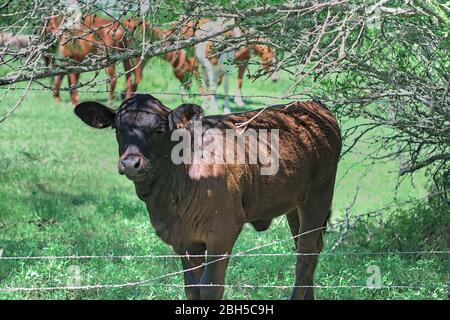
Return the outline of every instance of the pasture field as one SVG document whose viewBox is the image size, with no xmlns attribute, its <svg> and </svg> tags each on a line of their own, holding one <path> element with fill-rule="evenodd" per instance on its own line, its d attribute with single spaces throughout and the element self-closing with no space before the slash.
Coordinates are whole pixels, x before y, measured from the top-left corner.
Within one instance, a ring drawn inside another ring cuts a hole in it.
<svg viewBox="0 0 450 320">
<path fill-rule="evenodd" d="M 0 248 L 5 256 L 122 255 L 153 255 L 172 254 L 171 249 L 156 236 L 150 224 L 144 204 L 136 196 L 132 182 L 117 173 L 117 147 L 112 129 L 97 130 L 87 127 L 73 114 L 68 92 L 62 92 L 63 102 L 57 104 L 47 90 L 31 90 L 17 111 L 0 126 Z M 333 207 L 332 221 L 337 221 L 351 204 L 358 185 L 358 196 L 349 214 L 356 215 L 388 206 L 383 212 L 385 224 L 372 223 L 356 226 L 349 238 L 332 252 L 326 244 L 325 254 L 321 256 L 315 280 L 316 284 L 325 287 L 316 289 L 318 299 L 444 299 L 448 297 L 449 266 L 448 255 L 424 253 L 408 254 L 363 254 L 390 251 L 415 251 L 448 250 L 448 207 L 423 201 L 397 206 L 392 204 L 425 196 L 427 188 L 425 176 L 421 172 L 398 185 L 397 173 L 399 164 L 395 161 L 386 161 L 370 167 L 363 160 L 363 154 L 370 152 L 370 145 L 362 141 L 340 163 Z M 178 259 L 168 258 L 143 259 L 29 260 L 0 260 L 0 299 L 184 299 L 182 275 L 163 276 L 182 269 Z M 291 288 L 256 287 L 238 287 L 244 284 L 259 286 L 291 286 L 294 280 L 295 256 L 244 256 L 231 259 L 226 281 L 225 299 L 284 299 L 289 297 Z M 273 242 L 277 243 L 252 253 L 292 253 L 293 245 L 285 218 L 278 218 L 267 232 L 257 233 L 248 225 L 243 231 L 235 247 L 236 252 Z M 178 83 L 167 64 L 155 59 L 147 66 L 140 92 L 151 92 L 165 104 L 173 108 L 182 102 L 179 96 L 158 94 L 156 92 L 178 92 Z M 65 286 L 74 268 L 80 270 L 80 285 L 117 284 L 157 278 L 142 285 L 119 288 L 17 292 L 1 292 L 2 288 Z M 282 74 L 282 79 L 276 83 L 262 79 L 244 82 L 243 94 L 280 96 L 290 83 L 287 74 Z M 366 286 L 369 266 L 379 266 L 382 289 L 350 288 L 346 286 Z M 7 113 L 22 92 L 18 90 L 9 94 L 0 105 L 0 114 Z M 92 99 L 106 102 L 106 92 L 88 93 L 80 93 L 81 101 Z M 252 97 L 246 107 L 251 109 L 279 101 Z M 326 238 L 329 246 L 335 241 L 338 234 L 330 231 Z M 200 103 L 199 97 L 190 97 L 189 101 Z M 105 84 L 95 87 L 101 91 L 107 90 Z M 117 92 L 123 88 L 122 79 L 117 86 Z M 408 288 L 395 288 L 395 286 L 412 286 Z"/>
</svg>

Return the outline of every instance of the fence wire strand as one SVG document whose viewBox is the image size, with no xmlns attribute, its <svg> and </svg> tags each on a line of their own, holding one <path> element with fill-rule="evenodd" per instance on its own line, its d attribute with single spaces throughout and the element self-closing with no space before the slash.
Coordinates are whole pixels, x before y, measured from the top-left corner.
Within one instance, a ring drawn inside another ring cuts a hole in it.
<svg viewBox="0 0 450 320">
<path fill-rule="evenodd" d="M 259 98 L 264 98 L 278 100 L 289 100 L 303 98 L 310 95 L 306 93 L 296 94 L 276 96 L 272 95 L 257 94 L 253 95 L 247 95 L 225 94 L 218 93 L 214 94 L 210 93 L 205 93 L 189 92 L 183 93 L 179 92 L 157 91 L 132 91 L 131 94 L 147 94 L 154 95 L 177 96 L 199 96 L 197 97 L 205 96 L 209 96 L 228 97 L 232 98 L 236 97 L 240 97 L 244 99 Z M 0 90 L 17 91 L 27 90 L 30 91 L 41 91 L 46 90 L 50 92 L 54 89 L 48 87 L 43 87 L 39 88 L 33 87 L 34 88 L 16 87 L 5 87 L 0 86 Z M 105 89 L 101 89 L 91 90 L 87 89 L 83 90 L 77 89 L 77 92 L 81 93 L 100 94 L 104 93 L 108 93 L 109 91 Z M 73 89 L 69 88 L 61 88 L 60 91 L 70 92 Z"/>
<path fill-rule="evenodd" d="M 0 292 L 5 292 L 9 293 L 18 292 L 54 291 L 59 290 L 77 291 L 82 290 L 109 289 L 118 289 L 126 287 L 143 286 L 158 286 L 180 288 L 203 287 L 214 287 L 250 289 L 283 289 L 304 288 L 327 289 L 372 289 L 370 290 L 379 289 L 420 289 L 437 290 L 447 288 L 448 290 L 449 285 L 437 286 L 403 285 L 382 285 L 378 286 L 350 285 L 312 285 L 308 286 L 292 285 L 269 285 L 247 284 L 196 284 L 192 285 L 152 283 L 143 283 L 129 282 L 131 283 L 104 285 L 69 286 L 41 287 L 28 287 L 6 288 L 1 288 Z"/>
<path fill-rule="evenodd" d="M 340 256 L 344 255 L 357 256 L 363 256 L 402 255 L 423 255 L 427 254 L 431 255 L 450 254 L 450 251 L 440 250 L 434 250 L 432 251 L 392 251 L 370 252 L 333 252 L 311 253 L 299 253 L 295 252 L 285 253 L 265 253 L 247 254 L 243 255 L 238 253 L 234 254 L 220 255 L 209 255 L 187 254 L 183 255 L 173 254 L 151 255 L 78 255 L 56 256 L 10 256 L 0 257 L 0 260 L 53 260 L 79 260 L 98 259 L 113 260 L 118 259 L 129 260 L 152 259 L 182 258 L 223 257 L 233 258 L 236 257 L 271 257 L 294 256 L 324 256 L 322 255 L 331 256 Z"/>
</svg>

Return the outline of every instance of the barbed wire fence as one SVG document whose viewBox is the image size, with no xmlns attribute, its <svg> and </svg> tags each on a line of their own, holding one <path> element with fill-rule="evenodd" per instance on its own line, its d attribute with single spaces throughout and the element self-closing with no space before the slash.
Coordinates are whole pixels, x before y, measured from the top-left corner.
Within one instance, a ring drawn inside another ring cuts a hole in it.
<svg viewBox="0 0 450 320">
<path fill-rule="evenodd" d="M 342 218 L 334 222 L 330 222 L 328 226 L 313 229 L 294 236 L 273 241 L 234 253 L 219 255 L 173 254 L 139 255 L 77 255 L 55 256 L 0 256 L 0 261 L 20 261 L 47 260 L 51 261 L 58 260 L 88 260 L 92 259 L 113 260 L 136 260 L 186 258 L 192 258 L 197 257 L 204 258 L 208 257 L 217 259 L 206 262 L 198 266 L 178 271 L 166 273 L 152 278 L 115 284 L 98 284 L 67 286 L 39 287 L 6 287 L 0 288 L 0 292 L 8 293 L 21 292 L 39 292 L 65 290 L 82 290 L 115 289 L 144 286 L 156 286 L 180 288 L 193 287 L 211 287 L 220 286 L 226 288 L 257 288 L 290 289 L 297 287 L 311 287 L 319 289 L 427 289 L 432 290 L 443 289 L 448 291 L 450 287 L 448 283 L 437 284 L 433 286 L 413 284 L 393 285 L 379 285 L 375 287 L 368 285 L 324 285 L 316 284 L 311 286 L 248 284 L 205 284 L 185 285 L 160 283 L 159 280 L 177 276 L 229 258 L 275 257 L 316 255 L 325 256 L 361 256 L 426 255 L 450 255 L 450 250 L 406 251 L 350 252 L 334 251 L 343 241 L 346 235 L 363 219 L 378 217 L 386 210 L 406 205 L 439 195 L 439 191 L 422 198 L 409 200 L 388 205 L 381 208 L 352 216 L 346 215 Z M 253 253 L 253 252 L 297 239 L 312 232 L 331 230 L 341 235 L 330 247 L 329 251 L 318 253 L 278 252 L 272 253 Z"/>
</svg>

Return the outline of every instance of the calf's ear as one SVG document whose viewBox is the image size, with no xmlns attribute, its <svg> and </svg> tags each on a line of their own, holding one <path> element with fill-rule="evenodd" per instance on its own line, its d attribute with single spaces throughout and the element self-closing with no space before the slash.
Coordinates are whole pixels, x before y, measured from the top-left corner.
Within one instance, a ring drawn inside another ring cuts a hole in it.
<svg viewBox="0 0 450 320">
<path fill-rule="evenodd" d="M 169 128 L 171 130 L 173 130 L 186 127 L 189 121 L 201 120 L 204 115 L 204 111 L 200 105 L 194 104 L 182 104 L 175 109 L 169 112 L 168 116 Z"/>
<path fill-rule="evenodd" d="M 97 128 L 104 128 L 108 127 L 113 123 L 115 116 L 115 110 L 96 102 L 84 102 L 77 105 L 74 110 L 75 114 L 84 122 L 90 126 Z"/>
</svg>

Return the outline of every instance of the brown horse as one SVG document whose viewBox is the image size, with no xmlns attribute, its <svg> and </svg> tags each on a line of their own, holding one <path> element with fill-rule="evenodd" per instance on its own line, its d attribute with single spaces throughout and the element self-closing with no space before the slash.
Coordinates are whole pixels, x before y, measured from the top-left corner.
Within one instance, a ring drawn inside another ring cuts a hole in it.
<svg viewBox="0 0 450 320">
<path fill-rule="evenodd" d="M 122 23 L 118 21 L 107 19 L 94 15 L 89 15 L 82 17 L 79 25 L 66 28 L 68 18 L 59 16 L 51 17 L 47 25 L 47 31 L 53 33 L 59 33 L 61 29 L 68 29 L 63 31 L 60 37 L 58 51 L 61 56 L 78 61 L 83 61 L 89 54 L 121 50 L 125 49 L 128 43 L 126 35 L 133 32 L 139 26 L 139 21 L 134 18 L 126 20 Z M 74 106 L 78 104 L 79 100 L 76 88 L 79 78 L 79 74 L 73 73 L 69 75 L 69 85 L 71 88 L 71 101 Z M 109 77 L 109 101 L 113 101 L 116 78 L 115 80 L 115 65 L 111 65 L 105 69 Z M 53 95 L 59 102 L 60 98 L 59 94 L 62 78 L 62 76 L 56 76 L 54 84 Z M 124 61 L 124 66 L 128 85 L 131 75 L 130 71 L 131 66 L 130 61 Z M 131 89 L 127 87 L 127 98 L 130 95 Z"/>
<path fill-rule="evenodd" d="M 272 81 L 277 81 L 279 78 L 279 74 L 275 68 L 277 62 L 275 50 L 269 46 L 264 44 L 251 44 L 238 50 L 235 54 L 235 58 L 234 63 L 238 66 L 237 87 L 236 93 L 234 98 L 234 102 L 240 107 L 244 106 L 244 102 L 242 101 L 241 92 L 245 71 L 247 70 L 250 59 L 253 54 L 261 58 L 261 68 L 265 70 L 268 73 L 270 73 L 270 77 Z M 262 42 L 265 42 L 264 39 L 258 39 Z M 219 78 L 219 85 L 221 81 Z"/>
<path fill-rule="evenodd" d="M 173 70 L 174 75 L 181 83 L 185 87 L 189 88 L 192 84 L 189 80 L 189 74 L 197 75 L 196 61 L 194 57 L 189 57 L 186 50 L 181 49 L 175 51 L 169 52 L 159 57 L 170 64 Z M 131 76 L 129 79 L 130 83 L 127 83 L 127 88 L 131 88 L 131 92 L 136 92 L 139 84 L 143 78 L 143 70 L 149 59 L 142 59 L 138 58 L 132 60 L 131 65 L 134 76 L 134 82 L 131 84 Z M 149 34 L 150 41 L 164 41 L 174 30 L 165 30 L 155 27 L 149 27 L 148 24 L 145 28 L 149 30 Z"/>
</svg>

